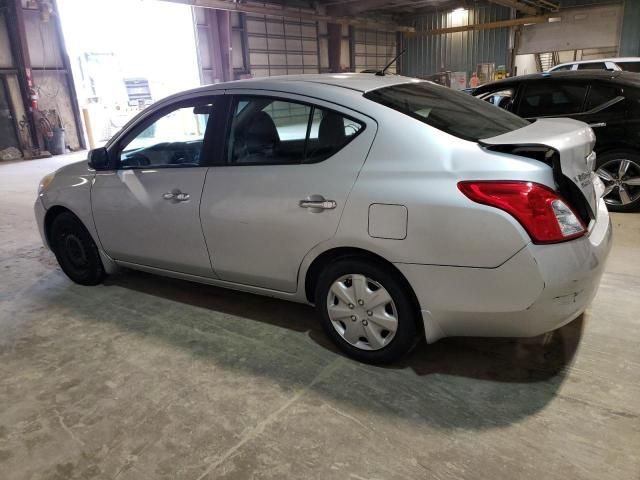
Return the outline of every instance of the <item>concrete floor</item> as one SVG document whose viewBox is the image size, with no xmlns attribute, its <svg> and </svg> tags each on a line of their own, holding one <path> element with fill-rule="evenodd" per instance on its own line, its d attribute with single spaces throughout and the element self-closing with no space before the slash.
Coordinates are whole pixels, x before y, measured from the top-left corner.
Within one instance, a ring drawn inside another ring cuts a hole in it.
<svg viewBox="0 0 640 480">
<path fill-rule="evenodd" d="M 640 479 L 640 215 L 614 215 L 615 246 L 598 295 L 585 316 L 556 332 L 532 339 L 449 339 L 418 349 L 404 364 L 386 368 L 358 364 L 336 353 L 318 327 L 312 308 L 134 272 L 121 273 L 96 288 L 71 284 L 58 267 L 52 254 L 41 246 L 31 210 L 39 177 L 70 160 L 66 157 L 0 165 L 0 270 L 4 273 L 0 285 L 0 479 L 163 479 L 262 478 L 379 479 Z"/>
</svg>

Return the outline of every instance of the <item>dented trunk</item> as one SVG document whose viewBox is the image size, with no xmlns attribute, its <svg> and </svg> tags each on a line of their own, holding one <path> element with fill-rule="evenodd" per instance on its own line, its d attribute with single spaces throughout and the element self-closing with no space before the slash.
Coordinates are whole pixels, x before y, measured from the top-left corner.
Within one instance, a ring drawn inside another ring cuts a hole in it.
<svg viewBox="0 0 640 480">
<path fill-rule="evenodd" d="M 592 152 L 595 144 L 595 136 L 588 125 L 579 121 L 561 118 L 563 119 L 540 119 L 523 128 L 501 135 L 481 140 L 483 146 L 491 150 L 534 158 L 548 164 L 553 168 L 557 188 L 567 199 L 578 212 L 587 225 L 595 215 L 600 189 L 596 188 L 598 181 L 594 171 L 596 154 Z"/>
</svg>

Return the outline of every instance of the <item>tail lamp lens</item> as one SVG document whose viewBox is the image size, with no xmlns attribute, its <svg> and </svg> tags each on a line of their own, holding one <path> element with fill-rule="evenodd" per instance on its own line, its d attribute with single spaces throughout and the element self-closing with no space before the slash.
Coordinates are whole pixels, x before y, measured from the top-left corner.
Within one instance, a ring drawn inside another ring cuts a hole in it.
<svg viewBox="0 0 640 480">
<path fill-rule="evenodd" d="M 515 217 L 531 237 L 534 243 L 556 243 L 580 237 L 586 232 L 585 226 L 575 213 L 555 191 L 544 185 L 532 182 L 516 181 L 465 181 L 458 183 L 458 187 L 463 194 L 475 202 L 501 209 Z"/>
</svg>

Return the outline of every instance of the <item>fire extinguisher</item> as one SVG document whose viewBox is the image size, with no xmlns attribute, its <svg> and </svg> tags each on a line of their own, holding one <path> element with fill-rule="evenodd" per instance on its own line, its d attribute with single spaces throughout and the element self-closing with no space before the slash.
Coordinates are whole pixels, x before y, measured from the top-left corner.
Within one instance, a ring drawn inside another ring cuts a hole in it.
<svg viewBox="0 0 640 480">
<path fill-rule="evenodd" d="M 35 89 L 31 86 L 29 88 L 29 96 L 32 110 L 34 111 L 38 110 L 38 94 Z"/>
<path fill-rule="evenodd" d="M 28 68 L 26 71 L 26 80 L 29 97 L 30 104 L 32 111 L 38 111 L 38 94 L 33 85 L 31 76 L 31 72 Z"/>
</svg>

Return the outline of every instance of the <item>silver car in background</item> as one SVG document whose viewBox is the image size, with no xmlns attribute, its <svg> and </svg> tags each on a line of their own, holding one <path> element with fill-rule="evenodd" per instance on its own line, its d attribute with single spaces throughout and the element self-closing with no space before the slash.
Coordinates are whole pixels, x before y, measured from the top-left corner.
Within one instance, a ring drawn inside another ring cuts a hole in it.
<svg viewBox="0 0 640 480">
<path fill-rule="evenodd" d="M 544 119 L 532 123 L 465 94 L 417 79 L 369 74 L 330 74 L 264 78 L 213 85 L 172 96 L 143 111 L 104 147 L 90 152 L 89 159 L 63 168 L 42 179 L 34 209 L 44 242 L 52 249 L 65 273 L 78 284 L 94 285 L 121 266 L 316 305 L 326 333 L 344 352 L 364 362 L 390 362 L 405 354 L 423 337 L 430 343 L 447 336 L 533 336 L 560 327 L 580 315 L 595 295 L 611 244 L 611 228 L 600 181 L 594 174 L 594 134 L 586 124 L 568 119 Z"/>
<path fill-rule="evenodd" d="M 559 71 L 597 70 L 621 71 L 640 72 L 640 57 L 618 57 L 614 58 L 606 58 L 591 60 L 583 60 L 559 64 L 549 69 L 548 72 Z"/>
</svg>

